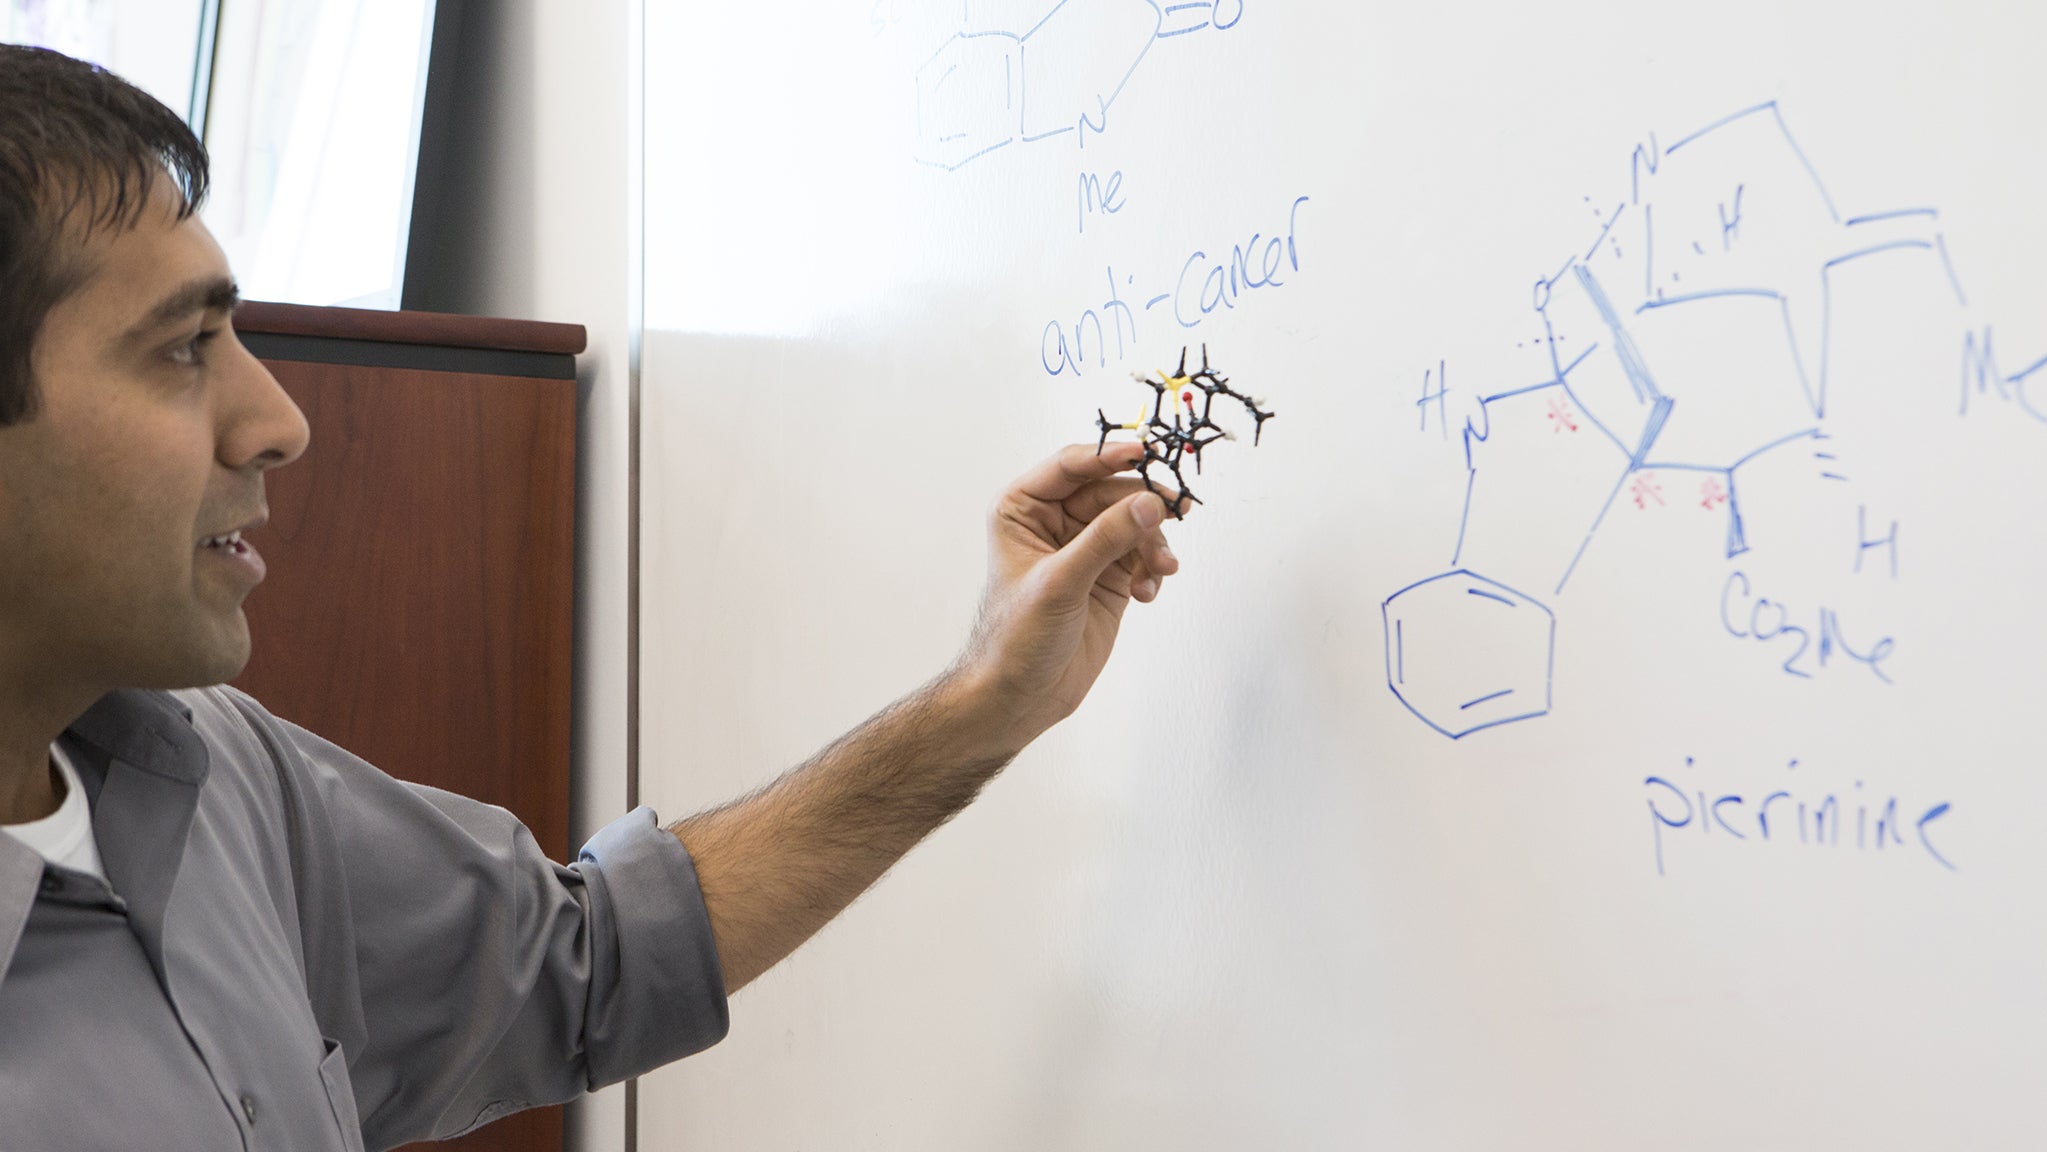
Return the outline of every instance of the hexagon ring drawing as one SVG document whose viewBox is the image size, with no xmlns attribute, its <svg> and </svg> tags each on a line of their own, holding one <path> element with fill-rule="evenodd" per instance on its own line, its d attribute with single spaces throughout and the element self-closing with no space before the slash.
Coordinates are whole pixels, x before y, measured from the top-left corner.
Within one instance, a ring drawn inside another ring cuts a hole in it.
<svg viewBox="0 0 2047 1152">
<path fill-rule="evenodd" d="M 1426 724 L 1454 740 L 1483 729 L 1545 715 L 1550 707 L 1555 621 L 1549 608 L 1522 593 L 1461 568 L 1408 585 L 1384 602 L 1388 684 L 1396 696 Z"/>
<path fill-rule="evenodd" d="M 1015 141 L 1023 115 L 1020 60 L 1021 43 L 1014 37 L 1002 34 L 954 35 L 917 73 L 917 161 L 953 171 L 986 153 Z"/>
</svg>

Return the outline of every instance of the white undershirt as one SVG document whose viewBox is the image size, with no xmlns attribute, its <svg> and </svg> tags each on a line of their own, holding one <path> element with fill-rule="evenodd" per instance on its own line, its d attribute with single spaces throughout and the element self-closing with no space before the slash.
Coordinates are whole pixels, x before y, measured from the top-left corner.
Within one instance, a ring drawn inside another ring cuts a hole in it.
<svg viewBox="0 0 2047 1152">
<path fill-rule="evenodd" d="M 91 812 L 77 771 L 58 744 L 52 743 L 51 755 L 65 786 L 64 797 L 58 809 L 48 817 L 22 824 L 0 825 L 0 830 L 12 835 L 54 864 L 105 879 L 91 823 Z"/>
</svg>

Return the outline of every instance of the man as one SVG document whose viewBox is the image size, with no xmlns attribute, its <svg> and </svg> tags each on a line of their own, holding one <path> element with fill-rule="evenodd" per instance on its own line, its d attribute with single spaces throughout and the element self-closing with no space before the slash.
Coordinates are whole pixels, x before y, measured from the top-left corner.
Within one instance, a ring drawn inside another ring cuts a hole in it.
<svg viewBox="0 0 2047 1152">
<path fill-rule="evenodd" d="M 991 519 L 991 571 L 979 624 L 953 667 L 755 795 L 662 829 L 644 808 L 602 829 L 571 867 L 551 864 L 506 812 L 392 779 L 226 687 L 250 653 L 241 603 L 265 574 L 243 534 L 264 522 L 264 473 L 292 462 L 308 442 L 304 417 L 233 334 L 234 287 L 222 253 L 193 212 L 208 180 L 203 148 L 177 117 L 116 77 L 53 53 L 0 46 L 0 827 L 0 1149 L 349 1149 L 457 1134 L 517 1108 L 561 1100 L 700 1049 L 724 1035 L 726 998 L 810 936 L 1084 696 L 1105 662 L 1129 600 L 1149 601 L 1177 564 L 1158 530 L 1165 508 L 1131 476 L 1135 446 L 1062 451 L 1002 494 Z"/>
</svg>

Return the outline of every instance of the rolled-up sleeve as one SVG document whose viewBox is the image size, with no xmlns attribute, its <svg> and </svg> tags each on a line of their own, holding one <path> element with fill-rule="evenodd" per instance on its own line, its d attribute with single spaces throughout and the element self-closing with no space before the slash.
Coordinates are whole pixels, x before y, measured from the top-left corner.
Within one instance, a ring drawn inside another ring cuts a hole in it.
<svg viewBox="0 0 2047 1152">
<path fill-rule="evenodd" d="M 690 857 L 677 837 L 660 827 L 653 809 L 641 806 L 601 830 L 583 847 L 577 867 L 590 894 L 589 907 L 603 909 L 611 930 L 592 933 L 596 943 L 585 1037 L 589 1052 L 588 1087 L 601 1087 L 698 1051 L 722 1039 L 728 1027 L 727 1002 L 712 930 Z"/>
<path fill-rule="evenodd" d="M 726 997 L 708 917 L 689 854 L 646 807 L 628 813 L 595 834 L 572 865 L 552 863 L 509 811 L 434 788 L 397 781 L 328 741 L 274 717 L 237 692 L 233 702 L 277 761 L 310 1001 L 321 1029 L 342 1047 L 367 1144 L 372 1147 L 456 1135 L 514 1110 L 564 1100 L 701 1050 L 722 1039 L 728 1027 Z"/>
</svg>

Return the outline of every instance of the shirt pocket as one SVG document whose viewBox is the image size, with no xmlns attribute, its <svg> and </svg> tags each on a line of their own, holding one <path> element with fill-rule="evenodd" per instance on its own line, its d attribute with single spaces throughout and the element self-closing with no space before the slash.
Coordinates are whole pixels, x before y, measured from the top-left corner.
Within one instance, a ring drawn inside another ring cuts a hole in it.
<svg viewBox="0 0 2047 1152">
<path fill-rule="evenodd" d="M 336 1040 L 322 1038 L 327 1051 L 318 1067 L 334 1120 L 339 1131 L 342 1148 L 347 1152 L 365 1152 L 361 1127 L 343 1050 Z"/>
</svg>

